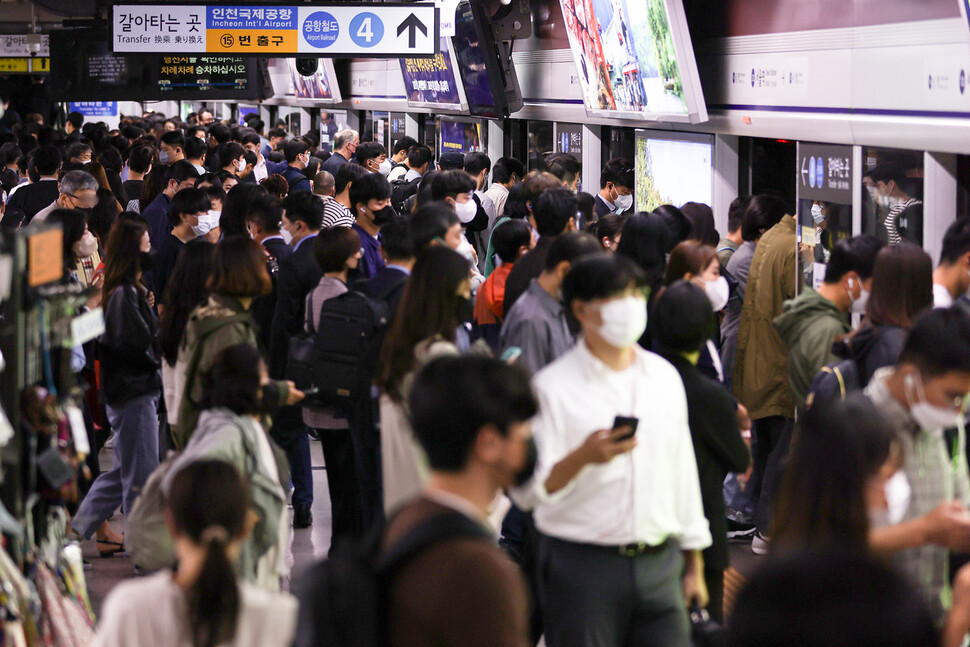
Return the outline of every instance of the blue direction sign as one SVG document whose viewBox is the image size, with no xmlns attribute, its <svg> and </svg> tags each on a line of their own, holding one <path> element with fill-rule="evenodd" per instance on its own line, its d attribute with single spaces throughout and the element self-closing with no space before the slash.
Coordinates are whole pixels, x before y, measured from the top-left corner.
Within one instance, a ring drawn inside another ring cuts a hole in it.
<svg viewBox="0 0 970 647">
<path fill-rule="evenodd" d="M 114 52 L 127 54 L 206 53 L 284 57 L 308 54 L 351 57 L 358 56 L 395 58 L 433 55 L 439 53 L 440 11 L 433 2 L 403 3 L 382 3 L 377 10 L 374 4 L 354 3 L 326 4 L 312 2 L 297 6 L 213 4 L 186 5 L 176 4 L 117 4 L 112 7 L 112 47 Z"/>
</svg>

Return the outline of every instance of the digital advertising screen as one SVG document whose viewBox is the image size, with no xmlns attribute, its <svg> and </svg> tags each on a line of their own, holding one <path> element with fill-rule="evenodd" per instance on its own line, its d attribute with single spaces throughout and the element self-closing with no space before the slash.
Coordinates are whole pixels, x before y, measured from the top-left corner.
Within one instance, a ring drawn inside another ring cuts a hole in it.
<svg viewBox="0 0 970 647">
<path fill-rule="evenodd" d="M 489 118 L 497 118 L 502 116 L 497 106 L 488 75 L 484 51 L 481 46 L 470 4 L 465 1 L 459 5 L 456 15 L 456 34 L 454 39 L 458 68 L 471 115 Z"/>
<path fill-rule="evenodd" d="M 260 98 L 262 87 L 258 60 L 250 58 L 195 54 L 183 56 L 117 55 L 112 53 L 106 32 L 100 30 L 78 29 L 51 32 L 50 36 L 51 58 L 51 90 L 54 101 L 153 100 L 239 100 Z"/>
<path fill-rule="evenodd" d="M 484 144 L 482 138 L 482 129 L 480 123 L 440 120 L 440 136 L 441 144 L 439 153 L 452 152 L 465 153 L 484 150 Z"/>
<path fill-rule="evenodd" d="M 312 99 L 336 102 L 340 100 L 340 94 L 333 68 L 332 59 L 319 58 L 317 70 L 311 75 L 305 76 L 298 71 L 295 58 L 287 58 L 287 63 L 292 89 L 292 95 L 298 99 Z"/>
<path fill-rule="evenodd" d="M 409 105 L 413 107 L 426 108 L 447 109 L 459 111 L 463 109 L 463 101 L 456 74 L 451 49 L 447 38 L 441 38 L 440 51 L 435 57 L 413 58 L 400 58 L 400 64 Z"/>
<path fill-rule="evenodd" d="M 676 6 L 679 12 L 673 21 L 664 0 L 560 0 L 566 28 L 576 65 L 585 105 L 589 114 L 599 116 L 695 121 L 707 119 L 702 96 L 698 105 L 700 89 L 694 58 L 680 0 L 668 0 L 670 6 Z"/>
<path fill-rule="evenodd" d="M 661 205 L 670 204 L 678 207 L 688 202 L 698 202 L 711 206 L 713 195 L 713 140 L 711 136 L 680 133 L 671 135 L 655 131 L 637 131 L 635 173 L 636 171 L 635 206 L 637 211 L 651 211 Z"/>
</svg>

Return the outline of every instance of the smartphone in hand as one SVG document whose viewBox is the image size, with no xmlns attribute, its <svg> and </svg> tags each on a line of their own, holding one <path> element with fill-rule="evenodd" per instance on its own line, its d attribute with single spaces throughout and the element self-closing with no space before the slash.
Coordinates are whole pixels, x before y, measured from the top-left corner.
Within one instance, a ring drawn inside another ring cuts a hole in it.
<svg viewBox="0 0 970 647">
<path fill-rule="evenodd" d="M 618 442 L 629 440 L 635 436 L 638 426 L 639 419 L 635 417 L 616 416 L 613 425 L 613 429 L 617 429 L 623 427 L 627 427 L 631 429 L 629 432 L 615 439 Z"/>
</svg>

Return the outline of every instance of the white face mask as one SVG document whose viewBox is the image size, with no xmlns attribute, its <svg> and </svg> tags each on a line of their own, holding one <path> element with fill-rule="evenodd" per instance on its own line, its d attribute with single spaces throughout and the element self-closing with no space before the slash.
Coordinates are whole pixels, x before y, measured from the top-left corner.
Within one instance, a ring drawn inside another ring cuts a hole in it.
<svg viewBox="0 0 970 647">
<path fill-rule="evenodd" d="M 470 262 L 474 262 L 474 249 L 471 243 L 462 234 L 461 241 L 456 251 L 463 256 Z"/>
<path fill-rule="evenodd" d="M 850 291 L 851 307 L 850 312 L 865 315 L 870 292 L 863 287 L 860 286 L 860 294 L 859 298 L 853 299 Z M 850 284 L 850 290 L 854 288 L 854 280 Z"/>
<path fill-rule="evenodd" d="M 198 216 L 198 227 L 193 227 L 193 231 L 198 235 L 205 235 L 213 229 L 219 226 L 219 219 L 222 213 L 218 211 L 210 210 L 208 213 Z"/>
<path fill-rule="evenodd" d="M 887 480 L 884 486 L 884 494 L 887 504 L 886 509 L 869 510 L 870 525 L 874 528 L 881 528 L 899 524 L 904 520 L 910 505 L 912 490 L 909 482 L 903 470 L 899 470 Z"/>
<path fill-rule="evenodd" d="M 628 211 L 633 205 L 633 194 L 628 195 L 618 195 L 614 203 L 615 207 L 615 213 L 622 213 Z"/>
<path fill-rule="evenodd" d="M 237 168 L 240 173 L 245 170 L 245 169 L 247 165 L 246 161 L 243 159 L 241 160 L 237 160 L 236 164 Z"/>
<path fill-rule="evenodd" d="M 171 156 L 167 151 L 159 151 L 159 159 L 160 163 L 165 164 L 169 164 Z"/>
<path fill-rule="evenodd" d="M 292 236 L 285 228 L 281 228 L 280 233 L 284 241 L 288 245 L 290 245 L 292 241 Z"/>
<path fill-rule="evenodd" d="M 598 332 L 608 344 L 620 349 L 632 346 L 643 335 L 647 325 L 647 318 L 646 299 L 641 296 L 629 296 L 619 299 L 611 300 L 599 308 L 602 322 Z"/>
<path fill-rule="evenodd" d="M 946 429 L 957 425 L 958 413 L 952 409 L 939 407 L 929 403 L 926 399 L 922 378 L 910 375 L 905 378 L 906 397 L 910 407 L 910 413 L 916 423 L 924 430 Z M 910 402 L 910 390 L 914 396 L 914 401 Z"/>
<path fill-rule="evenodd" d="M 729 284 L 724 276 L 722 276 L 713 281 L 705 281 L 705 291 L 711 303 L 714 312 L 718 312 L 724 309 L 728 302 L 730 294 Z"/>
<path fill-rule="evenodd" d="M 472 198 L 463 203 L 455 202 L 455 211 L 457 216 L 462 224 L 466 224 L 472 221 L 476 217 L 478 209 L 477 204 Z"/>
<path fill-rule="evenodd" d="M 811 213 L 813 220 L 816 225 L 821 223 L 826 219 L 822 212 L 822 205 L 815 203 L 811 209 Z"/>
<path fill-rule="evenodd" d="M 387 159 L 379 165 L 379 170 L 380 174 L 387 177 L 393 168 L 393 163 L 388 159 Z"/>
<path fill-rule="evenodd" d="M 75 252 L 78 258 L 88 258 L 94 254 L 97 249 L 97 240 L 90 231 L 85 231 L 82 237 L 75 245 Z"/>
</svg>

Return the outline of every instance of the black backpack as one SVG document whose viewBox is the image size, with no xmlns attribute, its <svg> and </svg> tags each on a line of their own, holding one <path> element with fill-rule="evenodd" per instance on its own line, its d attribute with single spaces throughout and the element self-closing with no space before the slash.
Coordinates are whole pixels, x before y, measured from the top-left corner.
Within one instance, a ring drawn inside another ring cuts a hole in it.
<svg viewBox="0 0 970 647">
<path fill-rule="evenodd" d="M 319 404 L 342 407 L 350 406 L 369 398 L 376 370 L 377 359 L 390 316 L 387 304 L 382 300 L 372 298 L 360 292 L 352 290 L 328 300 L 321 305 L 319 322 L 313 339 L 312 354 L 312 383 L 320 392 L 312 399 Z"/>
<path fill-rule="evenodd" d="M 408 199 L 416 194 L 422 178 L 418 177 L 408 181 L 403 178 L 391 182 L 391 202 L 392 206 L 398 214 L 405 214 L 409 213 L 405 204 Z"/>
<path fill-rule="evenodd" d="M 861 383 L 858 364 L 854 358 L 847 358 L 823 367 L 812 380 L 807 398 L 807 404 L 810 408 L 814 403 L 827 401 L 835 399 L 842 400 L 851 392 L 861 389 Z"/>
<path fill-rule="evenodd" d="M 393 575 L 405 564 L 441 541 L 458 538 L 478 538 L 492 543 L 494 539 L 483 526 L 461 513 L 449 512 L 432 517 L 414 528 L 383 554 L 380 547 L 382 533 L 379 528 L 363 542 L 347 539 L 336 544 L 329 559 L 311 567 L 294 583 L 294 590 L 300 602 L 298 615 L 295 647 L 379 647 L 387 643 L 387 588 Z"/>
</svg>

